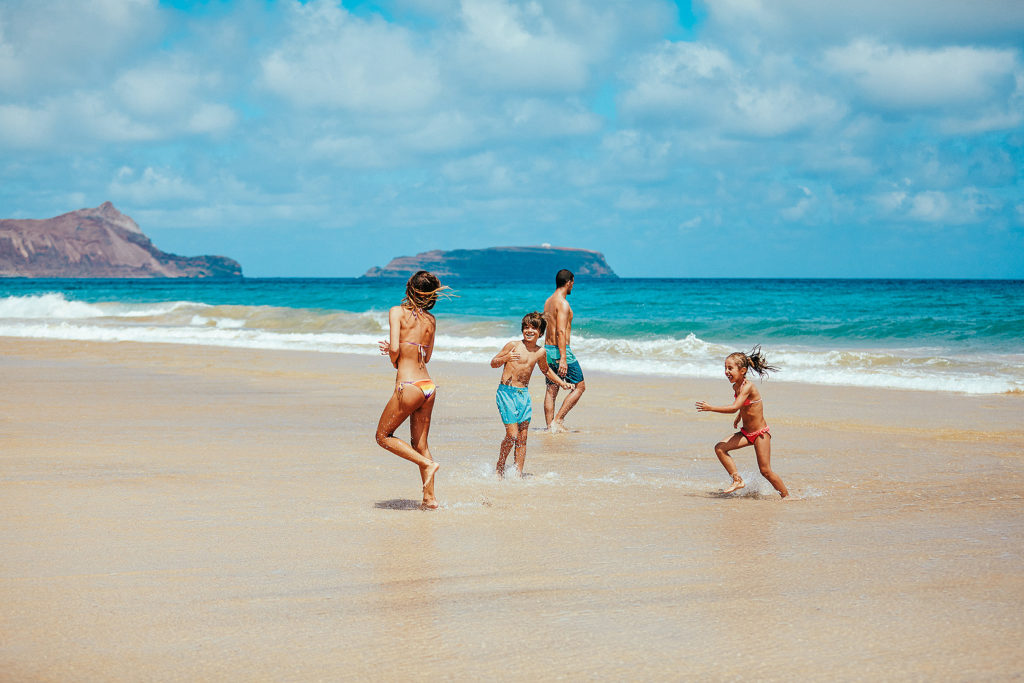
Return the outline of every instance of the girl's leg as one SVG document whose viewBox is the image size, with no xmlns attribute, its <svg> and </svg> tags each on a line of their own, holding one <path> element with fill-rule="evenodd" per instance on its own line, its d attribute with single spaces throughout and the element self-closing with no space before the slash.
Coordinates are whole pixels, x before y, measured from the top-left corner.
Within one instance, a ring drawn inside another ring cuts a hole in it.
<svg viewBox="0 0 1024 683">
<path fill-rule="evenodd" d="M 512 425 L 517 428 L 517 434 L 515 454 L 515 461 L 517 470 L 520 478 L 523 474 L 526 454 L 527 442 L 530 421 L 528 420 L 517 425 Z"/>
<path fill-rule="evenodd" d="M 433 509 L 438 507 L 434 492 L 435 475 L 440 466 L 432 458 L 429 450 L 428 441 L 430 422 L 436 393 L 423 400 L 419 407 L 415 409 L 411 415 L 410 425 L 412 446 L 426 461 L 426 466 L 420 467 L 423 490 L 422 507 Z"/>
<path fill-rule="evenodd" d="M 503 478 L 506 460 L 513 447 L 517 441 L 517 425 L 513 423 L 505 425 L 506 430 L 506 434 L 500 445 L 499 456 L 496 466 L 496 472 L 499 478 Z"/>
<path fill-rule="evenodd" d="M 715 444 L 715 451 L 719 460 L 731 477 L 733 481 L 731 485 L 722 492 L 726 493 L 730 493 L 744 487 L 745 485 L 738 472 L 732 457 L 728 452 L 749 445 L 745 437 L 740 433 L 736 433 L 729 440 Z"/>
<path fill-rule="evenodd" d="M 783 498 L 789 495 L 788 490 L 779 476 L 772 471 L 770 464 L 770 434 L 763 434 L 755 439 L 754 445 L 757 461 L 761 475 L 770 482 Z"/>
</svg>

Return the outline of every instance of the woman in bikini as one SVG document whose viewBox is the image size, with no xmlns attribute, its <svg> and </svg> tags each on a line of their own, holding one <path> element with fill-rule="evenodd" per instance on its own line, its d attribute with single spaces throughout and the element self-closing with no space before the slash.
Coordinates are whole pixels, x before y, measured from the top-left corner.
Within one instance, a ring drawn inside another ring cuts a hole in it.
<svg viewBox="0 0 1024 683">
<path fill-rule="evenodd" d="M 745 484 L 738 473 L 730 451 L 753 445 L 760 472 L 784 498 L 789 495 L 788 490 L 779 476 L 772 471 L 770 463 L 770 431 L 764 417 L 762 398 L 756 386 L 746 378 L 748 369 L 753 369 L 762 379 L 777 368 L 768 364 L 758 345 L 748 355 L 741 352 L 731 353 L 725 360 L 725 375 L 732 384 L 734 391 L 733 405 L 720 407 L 712 406 L 703 401 L 697 401 L 696 406 L 698 412 L 739 413 L 734 421 L 734 427 L 738 427 L 742 418 L 743 427 L 729 439 L 715 445 L 715 451 L 718 458 L 734 481 L 723 493 L 729 493 L 743 488 Z"/>
<path fill-rule="evenodd" d="M 378 342 L 382 355 L 388 355 L 397 372 L 395 389 L 380 418 L 376 433 L 376 441 L 383 448 L 419 466 L 423 492 L 422 507 L 426 509 L 437 509 L 438 505 L 434 492 L 434 479 L 439 466 L 431 456 L 428 445 L 428 435 L 436 388 L 427 371 L 426 364 L 431 358 L 434 343 L 436 320 L 429 310 L 433 308 L 440 293 L 447 288 L 441 286 L 436 276 L 426 271 L 418 271 L 407 281 L 406 294 L 401 305 L 392 307 L 389 312 L 390 339 Z M 411 437 L 409 444 L 394 435 L 395 430 L 410 417 Z"/>
</svg>

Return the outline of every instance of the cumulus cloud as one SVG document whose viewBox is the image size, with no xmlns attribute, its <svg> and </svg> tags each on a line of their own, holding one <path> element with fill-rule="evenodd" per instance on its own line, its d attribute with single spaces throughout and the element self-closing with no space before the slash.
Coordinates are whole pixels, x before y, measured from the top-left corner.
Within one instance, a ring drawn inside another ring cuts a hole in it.
<svg viewBox="0 0 1024 683">
<path fill-rule="evenodd" d="M 362 19 L 325 0 L 315 0 L 307 5 L 292 4 L 290 32 L 284 42 L 261 60 L 263 82 L 270 91 L 300 106 L 372 112 L 400 112 L 423 109 L 434 101 L 440 90 L 438 69 L 431 54 L 417 45 L 414 36 L 407 30 L 378 19 Z"/>
<path fill-rule="evenodd" d="M 146 168 L 140 172 L 130 167 L 122 167 L 108 186 L 110 196 L 123 203 L 143 206 L 165 203 L 169 201 L 194 201 L 203 197 L 203 192 L 196 186 L 167 169 Z"/>
<path fill-rule="evenodd" d="M 8 0 L 0 5 L 0 92 L 21 96 L 44 93 L 55 87 L 79 87 L 103 83 L 111 70 L 123 59 L 143 48 L 148 40 L 159 33 L 163 23 L 157 0 L 94 0 L 90 2 L 75 0 Z"/>
<path fill-rule="evenodd" d="M 1015 50 L 951 46 L 934 49 L 910 49 L 898 46 L 883 45 L 870 40 L 859 40 L 845 46 L 830 49 L 825 52 L 826 62 L 834 72 L 849 79 L 863 97 L 880 107 L 898 111 L 943 108 L 956 109 L 986 104 L 994 99 L 1005 100 L 1016 90 L 1016 75 L 1021 69 Z"/>
<path fill-rule="evenodd" d="M 824 122 L 833 123 L 844 115 L 844 106 L 826 95 L 801 87 L 798 70 L 788 74 L 791 80 L 783 80 L 774 75 L 738 63 L 721 48 L 693 42 L 665 42 L 657 49 L 640 57 L 627 72 L 629 87 L 622 97 L 622 108 L 627 114 L 643 119 L 656 118 L 710 127 L 730 135 L 765 137 L 785 135 Z"/>
<path fill-rule="evenodd" d="M 855 3 L 825 2 L 817 0 L 705 0 L 701 2 L 708 16 L 710 33 L 722 39 L 732 36 L 739 42 L 784 43 L 796 48 L 845 43 L 866 36 L 878 36 L 889 40 L 919 44 L 937 44 L 962 41 L 1019 43 L 1019 37 L 1024 31 L 1024 5 L 1017 0 L 986 0 L 983 4 L 955 0 L 861 0 Z"/>
</svg>

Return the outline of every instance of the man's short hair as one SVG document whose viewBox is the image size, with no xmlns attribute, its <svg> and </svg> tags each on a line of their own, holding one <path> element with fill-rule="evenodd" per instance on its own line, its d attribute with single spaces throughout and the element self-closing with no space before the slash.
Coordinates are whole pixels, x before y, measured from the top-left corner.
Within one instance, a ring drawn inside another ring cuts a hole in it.
<svg viewBox="0 0 1024 683">
<path fill-rule="evenodd" d="M 525 329 L 528 326 L 538 330 L 540 334 L 544 334 L 546 327 L 546 320 L 543 314 L 534 310 L 523 317 L 522 322 L 521 329 Z"/>
<path fill-rule="evenodd" d="M 556 283 L 556 288 L 560 288 L 564 286 L 568 283 L 574 280 L 574 275 L 569 269 L 561 269 L 556 275 L 555 281 Z"/>
</svg>

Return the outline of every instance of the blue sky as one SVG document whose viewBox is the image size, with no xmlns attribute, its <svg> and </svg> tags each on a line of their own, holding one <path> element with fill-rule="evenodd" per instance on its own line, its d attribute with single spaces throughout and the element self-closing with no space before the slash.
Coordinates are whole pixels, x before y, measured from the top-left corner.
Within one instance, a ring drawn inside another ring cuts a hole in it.
<svg viewBox="0 0 1024 683">
<path fill-rule="evenodd" d="M 353 276 L 394 257 L 429 250 L 547 243 L 600 250 L 620 276 L 685 277 L 1024 277 L 1024 3 L 1014 0 L 871 0 L 835 4 L 816 0 L 725 0 L 671 3 L 660 0 L 450 0 L 310 1 L 3 0 L 0 4 L 0 218 L 44 218 L 109 200 L 137 221 L 159 248 L 186 255 L 221 253 L 240 260 L 248 276 Z"/>
</svg>

